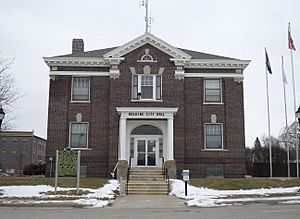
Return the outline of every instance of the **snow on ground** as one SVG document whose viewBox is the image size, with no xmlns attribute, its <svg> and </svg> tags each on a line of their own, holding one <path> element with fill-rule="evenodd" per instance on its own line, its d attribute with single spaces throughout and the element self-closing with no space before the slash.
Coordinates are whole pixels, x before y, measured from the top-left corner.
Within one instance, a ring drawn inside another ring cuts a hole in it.
<svg viewBox="0 0 300 219">
<path fill-rule="evenodd" d="M 287 193 L 295 193 L 299 191 L 300 187 L 284 188 L 273 188 L 267 189 L 263 188 L 259 189 L 243 190 L 220 190 L 210 189 L 202 187 L 195 187 L 188 184 L 188 196 L 185 196 L 185 185 L 183 181 L 174 179 L 171 179 L 171 190 L 170 195 L 174 195 L 180 198 L 185 199 L 188 206 L 209 207 L 223 206 L 234 205 L 238 205 L 243 202 L 268 201 L 299 200 L 300 203 L 300 196 L 278 197 L 267 197 L 270 195 L 282 194 Z M 264 196 L 266 197 L 244 198 L 230 198 L 236 196 L 245 196 L 243 195 Z"/>
<path fill-rule="evenodd" d="M 1 199 L 26 198 L 36 198 L 45 199 L 50 198 L 52 199 L 64 197 L 71 197 L 76 200 L 13 200 L 15 201 L 9 200 L 3 200 L 2 203 L 15 203 L 19 204 L 26 203 L 32 204 L 43 203 L 74 203 L 79 205 L 83 205 L 91 207 L 103 207 L 109 204 L 109 200 L 113 199 L 115 196 L 115 191 L 119 190 L 119 182 L 116 180 L 109 180 L 109 182 L 102 187 L 95 189 L 80 188 L 80 190 L 86 191 L 90 192 L 88 194 L 79 196 L 75 195 L 47 195 L 41 193 L 46 193 L 50 191 L 54 191 L 54 187 L 50 186 L 43 185 L 31 186 L 0 186 L 0 194 Z M 76 188 L 64 188 L 58 187 L 56 191 L 65 191 L 76 190 Z M 100 200 L 105 199 L 107 200 Z"/>
</svg>

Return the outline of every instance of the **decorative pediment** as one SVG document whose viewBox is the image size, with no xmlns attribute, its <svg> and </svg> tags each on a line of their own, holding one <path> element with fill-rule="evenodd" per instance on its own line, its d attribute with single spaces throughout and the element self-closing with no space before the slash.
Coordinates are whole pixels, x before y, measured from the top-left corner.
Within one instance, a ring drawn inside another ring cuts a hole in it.
<svg viewBox="0 0 300 219">
<path fill-rule="evenodd" d="M 146 44 L 149 44 L 164 52 L 169 55 L 173 58 L 180 59 L 190 60 L 192 57 L 184 52 L 174 47 L 162 40 L 151 34 L 147 32 L 146 33 L 139 37 L 115 49 L 105 54 L 104 53 L 104 58 L 106 58 L 113 57 L 111 58 L 121 57 L 142 46 Z"/>
</svg>

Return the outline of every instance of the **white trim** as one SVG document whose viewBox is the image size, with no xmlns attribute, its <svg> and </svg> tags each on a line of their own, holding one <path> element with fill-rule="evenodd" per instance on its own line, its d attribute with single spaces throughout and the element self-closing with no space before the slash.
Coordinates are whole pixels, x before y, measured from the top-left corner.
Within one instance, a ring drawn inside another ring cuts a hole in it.
<svg viewBox="0 0 300 219">
<path fill-rule="evenodd" d="M 223 151 L 224 149 L 224 134 L 223 127 L 223 123 L 204 123 L 204 150 L 219 151 Z M 206 146 L 206 125 L 221 125 L 221 134 L 222 148 L 210 149 L 212 148 L 206 148 L 207 144 Z"/>
<path fill-rule="evenodd" d="M 88 139 L 89 135 L 89 122 L 69 122 L 69 138 L 68 147 L 73 150 L 74 149 L 80 150 L 84 150 L 89 149 L 89 137 Z M 86 147 L 80 148 L 75 148 L 71 147 L 71 128 L 72 124 L 87 124 L 87 143 Z"/>
<path fill-rule="evenodd" d="M 224 105 L 224 102 L 203 102 L 203 105 Z"/>
<path fill-rule="evenodd" d="M 220 78 L 205 78 L 203 81 L 204 84 L 203 85 L 204 90 L 203 93 L 203 104 L 224 104 L 223 101 L 223 91 L 222 86 L 223 88 L 222 84 L 223 86 L 222 79 Z M 206 102 L 206 80 L 219 80 L 220 90 L 220 101 L 218 102 Z"/>
<path fill-rule="evenodd" d="M 249 65 L 250 61 L 251 60 L 225 59 L 191 59 L 191 61 L 184 66 L 187 68 L 211 68 L 215 69 L 219 68 L 226 69 L 244 69 Z"/>
<path fill-rule="evenodd" d="M 72 100 L 68 102 L 72 104 L 75 103 L 73 104 L 79 103 L 77 104 L 84 103 L 91 103 L 90 99 L 89 101 L 75 101 Z"/>
<path fill-rule="evenodd" d="M 46 64 L 50 67 L 55 66 L 53 67 L 60 66 L 77 66 L 95 67 L 95 66 L 100 67 L 109 67 L 109 63 L 101 57 L 43 57 L 44 60 Z"/>
<path fill-rule="evenodd" d="M 201 149 L 201 151 L 206 152 L 226 152 L 230 150 L 226 149 Z"/>
<path fill-rule="evenodd" d="M 80 77 L 80 76 L 84 77 L 95 76 L 110 76 L 110 72 L 91 71 L 49 71 L 49 76 L 57 76 L 61 75 L 70 76 L 76 76 Z"/>
<path fill-rule="evenodd" d="M 105 59 L 107 57 L 120 57 L 148 43 L 171 56 L 175 58 L 189 59 L 193 58 L 191 56 L 176 48 L 172 46 L 166 42 L 147 32 L 146 33 L 136 38 L 109 52 L 105 54 L 104 55 Z"/>
<path fill-rule="evenodd" d="M 184 73 L 184 77 L 197 77 L 214 78 L 219 78 L 224 77 L 229 78 L 227 77 L 232 78 L 232 77 L 234 78 L 238 77 L 239 78 L 244 78 L 244 75 L 243 74 L 233 73 Z"/>
<path fill-rule="evenodd" d="M 173 118 L 176 113 L 177 113 L 178 109 L 179 108 L 169 108 L 149 107 L 116 107 L 116 109 L 119 115 L 121 115 L 121 118 L 138 119 L 164 119 Z M 156 114 L 157 115 L 152 115 L 152 113 Z M 136 115 L 132 115 L 133 112 Z"/>
</svg>

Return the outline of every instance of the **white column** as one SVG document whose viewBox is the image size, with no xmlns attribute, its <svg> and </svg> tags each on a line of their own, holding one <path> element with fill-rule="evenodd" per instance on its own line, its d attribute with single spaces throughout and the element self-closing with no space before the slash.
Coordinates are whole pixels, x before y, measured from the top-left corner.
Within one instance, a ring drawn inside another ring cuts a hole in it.
<svg viewBox="0 0 300 219">
<path fill-rule="evenodd" d="M 119 160 L 127 160 L 126 155 L 126 118 L 122 118 L 122 115 L 121 115 L 119 123 Z"/>
<path fill-rule="evenodd" d="M 167 156 L 167 160 L 174 160 L 173 153 L 174 149 L 173 151 L 173 118 L 168 118 L 167 127 L 167 137 L 168 141 L 167 152 L 168 153 Z"/>
</svg>

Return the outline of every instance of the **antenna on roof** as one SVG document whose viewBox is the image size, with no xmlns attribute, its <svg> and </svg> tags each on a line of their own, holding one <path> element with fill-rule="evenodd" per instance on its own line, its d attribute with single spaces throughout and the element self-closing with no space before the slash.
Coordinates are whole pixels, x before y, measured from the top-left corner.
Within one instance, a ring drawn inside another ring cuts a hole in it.
<svg viewBox="0 0 300 219">
<path fill-rule="evenodd" d="M 149 17 L 149 7 L 148 0 L 142 0 L 142 7 L 145 7 L 145 32 L 150 32 L 151 34 L 151 26 L 153 18 L 151 16 L 151 12 Z"/>
</svg>

